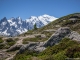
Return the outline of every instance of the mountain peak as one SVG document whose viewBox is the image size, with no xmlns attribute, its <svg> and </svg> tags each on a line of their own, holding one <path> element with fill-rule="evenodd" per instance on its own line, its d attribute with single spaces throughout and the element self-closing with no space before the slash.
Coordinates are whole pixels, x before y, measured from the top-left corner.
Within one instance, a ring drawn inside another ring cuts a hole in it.
<svg viewBox="0 0 80 60">
<path fill-rule="evenodd" d="M 2 20 L 1 18 L 1 21 L 7 21 L 7 18 L 5 16 Z"/>
<path fill-rule="evenodd" d="M 32 16 L 28 19 L 36 19 L 38 17 L 34 16 Z"/>
<path fill-rule="evenodd" d="M 17 19 L 20 20 L 21 20 L 21 17 L 18 16 Z"/>
<path fill-rule="evenodd" d="M 20 18 L 20 16 L 16 17 L 19 18 Z"/>
<path fill-rule="evenodd" d="M 0 32 L 5 32 L 5 30 L 7 34 L 8 32 L 10 35 L 11 36 L 15 36 L 22 33 L 27 32 L 29 30 L 35 29 L 34 28 L 34 24 L 36 23 L 37 28 L 38 28 L 42 27 L 55 20 L 53 17 L 54 16 L 50 16 L 46 14 L 44 14 L 44 15 L 36 17 L 37 16 L 31 16 L 29 19 L 23 20 L 19 17 L 15 18 L 13 17 L 7 21 L 9 22 L 5 24 L 7 25 L 4 24 L 0 25 L 0 27 L 3 26 L 4 26 Z M 3 22 L 0 22 L 1 23 L 5 23 L 5 21 L 1 21 Z M 6 29 L 7 26 L 7 31 Z M 5 19 L 6 19 L 6 18 L 5 17 Z"/>
<path fill-rule="evenodd" d="M 51 15 L 45 14 L 41 16 L 45 17 L 49 17 Z"/>
<path fill-rule="evenodd" d="M 16 18 L 13 17 L 11 18 L 10 19 L 10 20 L 14 20 Z"/>
</svg>

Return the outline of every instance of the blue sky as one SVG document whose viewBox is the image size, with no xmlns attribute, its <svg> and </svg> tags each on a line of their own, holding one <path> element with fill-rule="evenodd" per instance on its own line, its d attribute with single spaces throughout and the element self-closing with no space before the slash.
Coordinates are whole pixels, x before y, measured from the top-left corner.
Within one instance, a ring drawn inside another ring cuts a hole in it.
<svg viewBox="0 0 80 60">
<path fill-rule="evenodd" d="M 46 14 L 57 17 L 58 18 L 62 16 L 64 16 L 68 14 L 79 12 L 80 12 L 80 0 L 0 0 L 0 19 L 4 18 L 2 17 L 7 17 L 7 19 L 10 19 L 11 17 L 15 17 L 15 18 L 19 16 L 24 20 L 30 17 L 31 16 L 37 16 L 41 15 Z"/>
</svg>

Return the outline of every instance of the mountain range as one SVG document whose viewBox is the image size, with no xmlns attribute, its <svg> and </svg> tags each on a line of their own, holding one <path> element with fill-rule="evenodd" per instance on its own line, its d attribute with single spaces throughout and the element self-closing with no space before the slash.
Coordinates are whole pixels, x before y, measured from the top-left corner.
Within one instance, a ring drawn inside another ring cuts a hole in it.
<svg viewBox="0 0 80 60">
<path fill-rule="evenodd" d="M 23 20 L 19 17 L 15 18 L 13 17 L 9 19 L 8 20 L 5 16 L 4 18 L 0 20 L 0 35 L 7 36 L 16 36 L 23 33 L 27 32 L 29 30 L 35 29 L 34 28 L 35 23 L 37 27 L 38 28 L 42 27 L 53 21 L 57 19 L 56 17 L 50 16 L 46 14 L 44 14 L 44 15 L 36 17 L 37 16 L 32 16 L 28 19 Z"/>
</svg>

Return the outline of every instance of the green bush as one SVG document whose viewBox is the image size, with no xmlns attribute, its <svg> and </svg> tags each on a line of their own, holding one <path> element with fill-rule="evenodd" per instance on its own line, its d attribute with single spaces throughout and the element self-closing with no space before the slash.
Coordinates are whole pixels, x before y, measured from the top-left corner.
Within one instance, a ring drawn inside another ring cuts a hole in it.
<svg viewBox="0 0 80 60">
<path fill-rule="evenodd" d="M 4 42 L 0 36 L 0 43 L 3 43 Z"/>
<path fill-rule="evenodd" d="M 73 57 L 76 58 L 80 58 L 80 52 L 75 52 Z"/>
<path fill-rule="evenodd" d="M 69 24 L 73 24 L 73 21 L 69 20 L 65 20 L 62 24 L 62 26 L 68 25 Z"/>
<path fill-rule="evenodd" d="M 7 44 L 10 46 L 14 45 L 16 42 L 11 38 L 10 38 L 6 40 Z"/>
<path fill-rule="evenodd" d="M 29 41 L 36 42 L 40 39 L 38 38 L 34 37 L 36 38 L 27 38 L 23 39 L 23 44 L 27 44 L 28 42 Z"/>
<path fill-rule="evenodd" d="M 12 38 L 8 38 L 7 40 L 6 38 L 6 42 L 12 42 L 14 40 Z"/>
<path fill-rule="evenodd" d="M 55 60 L 66 60 L 67 56 L 66 56 L 64 51 L 57 53 L 54 57 Z"/>
<path fill-rule="evenodd" d="M 6 46 L 4 44 L 0 44 L 0 49 L 2 49 Z"/>
<path fill-rule="evenodd" d="M 31 55 L 25 56 L 27 55 L 22 54 L 18 54 L 12 59 L 15 60 L 31 60 Z"/>
<path fill-rule="evenodd" d="M 38 59 L 45 60 L 54 60 L 54 57 L 51 55 L 43 55 L 38 57 L 40 58 Z"/>
<path fill-rule="evenodd" d="M 37 26 L 35 22 L 34 29 L 35 30 L 37 30 Z"/>
<path fill-rule="evenodd" d="M 7 44 L 11 46 L 15 44 L 15 41 L 11 42 L 7 42 L 9 43 Z"/>
<path fill-rule="evenodd" d="M 26 50 L 26 51 L 21 54 L 23 54 L 27 55 L 36 56 L 38 55 L 37 52 L 33 51 Z"/>
<path fill-rule="evenodd" d="M 39 54 L 33 51 L 30 51 L 26 50 L 26 51 L 20 54 L 17 54 L 14 58 L 13 60 L 31 60 L 32 55 L 33 56 L 37 56 Z"/>
<path fill-rule="evenodd" d="M 17 41 L 20 39 L 18 38 L 13 39 L 16 41 Z"/>
<path fill-rule="evenodd" d="M 66 43 L 71 40 L 68 38 L 64 38 L 60 41 Z"/>
<path fill-rule="evenodd" d="M 80 53 L 79 55 L 80 51 L 80 47 L 78 46 L 74 46 L 69 48 L 66 50 L 66 56 L 68 56 L 70 58 L 75 58 L 73 57 L 77 58 L 80 57 Z"/>
</svg>

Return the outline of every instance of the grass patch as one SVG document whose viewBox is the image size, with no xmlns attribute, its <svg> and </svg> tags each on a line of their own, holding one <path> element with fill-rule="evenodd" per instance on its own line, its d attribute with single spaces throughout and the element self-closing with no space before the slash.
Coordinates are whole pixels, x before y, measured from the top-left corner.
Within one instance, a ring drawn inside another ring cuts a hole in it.
<svg viewBox="0 0 80 60">
<path fill-rule="evenodd" d="M 39 38 L 35 38 L 37 37 L 33 38 L 27 38 L 23 39 L 23 44 L 27 44 L 29 42 L 27 41 L 37 42 L 39 42 L 37 41 L 41 39 Z"/>
<path fill-rule="evenodd" d="M 0 44 L 0 49 L 2 49 L 6 46 L 4 44 Z"/>
<path fill-rule="evenodd" d="M 10 38 L 6 40 L 7 44 L 7 45 L 11 46 L 15 44 L 16 42 L 11 38 Z"/>
<path fill-rule="evenodd" d="M 4 42 L 0 36 L 0 43 L 3 43 Z"/>
</svg>

